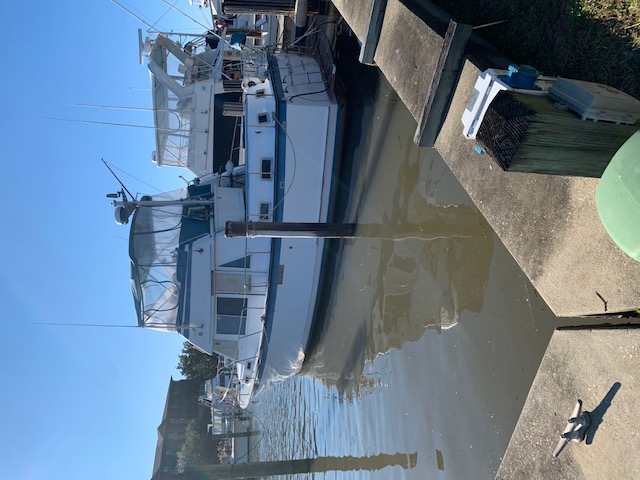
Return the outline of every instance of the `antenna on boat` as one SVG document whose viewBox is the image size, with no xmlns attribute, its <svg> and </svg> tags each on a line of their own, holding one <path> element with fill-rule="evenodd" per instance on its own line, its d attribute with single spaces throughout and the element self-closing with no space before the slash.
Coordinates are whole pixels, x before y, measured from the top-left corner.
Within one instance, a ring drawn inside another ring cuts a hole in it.
<svg viewBox="0 0 640 480">
<path fill-rule="evenodd" d="M 122 187 L 125 192 L 128 193 L 131 198 L 135 198 L 134 197 L 124 184 L 115 173 L 104 159 L 101 159 L 101 160 L 111 173 L 116 179 Z M 115 197 L 111 196 L 115 194 L 110 194 L 109 193 L 108 198 L 118 198 L 119 195 Z"/>
<path fill-rule="evenodd" d="M 115 219 L 117 224 L 124 225 L 128 223 L 129 218 L 136 208 L 135 203 L 129 202 L 126 194 L 128 193 L 131 198 L 135 198 L 134 197 L 104 159 L 101 159 L 107 168 L 120 184 L 122 188 L 119 192 L 107 194 L 107 198 L 114 198 L 115 214 Z M 117 206 L 116 201 L 118 198 L 122 198 L 121 204 Z"/>
</svg>

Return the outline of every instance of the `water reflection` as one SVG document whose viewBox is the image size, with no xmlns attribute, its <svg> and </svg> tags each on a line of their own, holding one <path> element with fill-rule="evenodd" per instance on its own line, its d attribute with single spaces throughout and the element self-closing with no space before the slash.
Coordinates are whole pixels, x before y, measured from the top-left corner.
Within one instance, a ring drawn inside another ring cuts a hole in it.
<svg viewBox="0 0 640 480">
<path fill-rule="evenodd" d="M 365 143 L 377 148 L 352 148 L 361 154 L 354 162 L 350 191 L 359 192 L 345 210 L 344 220 L 358 223 L 357 238 L 338 246 L 339 261 L 326 296 L 326 314 L 304 368 L 305 373 L 337 387 L 343 396 L 357 395 L 361 386 L 371 384 L 362 374 L 366 363 L 394 348 L 399 350 L 405 342 L 416 341 L 430 328 L 438 332 L 456 325 L 464 311 L 479 313 L 482 309 L 493 249 L 493 238 L 490 228 L 472 205 L 436 151 L 416 148 L 410 137 L 413 120 L 387 91 L 373 107 L 370 135 L 378 138 L 362 138 Z"/>
</svg>

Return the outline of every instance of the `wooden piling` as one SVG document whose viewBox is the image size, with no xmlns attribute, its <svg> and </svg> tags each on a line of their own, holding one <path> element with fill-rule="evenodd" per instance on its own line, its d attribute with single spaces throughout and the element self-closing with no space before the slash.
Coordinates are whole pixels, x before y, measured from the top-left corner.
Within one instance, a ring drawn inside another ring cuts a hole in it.
<svg viewBox="0 0 640 480">
<path fill-rule="evenodd" d="M 498 94 L 491 104 L 478 131 L 477 140 L 480 145 L 503 169 L 508 171 L 591 177 L 600 177 L 614 154 L 640 127 L 631 125 L 617 125 L 610 122 L 583 120 L 572 111 L 555 108 L 553 100 L 546 96 L 531 95 L 506 91 Z"/>
</svg>

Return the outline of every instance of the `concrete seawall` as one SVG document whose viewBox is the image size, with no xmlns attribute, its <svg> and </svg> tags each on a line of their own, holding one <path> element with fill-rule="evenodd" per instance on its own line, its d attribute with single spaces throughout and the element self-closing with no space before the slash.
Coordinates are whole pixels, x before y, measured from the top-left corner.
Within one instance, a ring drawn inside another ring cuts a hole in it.
<svg viewBox="0 0 640 480">
<path fill-rule="evenodd" d="M 559 330 L 554 333 L 526 401 L 496 478 L 510 480 L 637 478 L 640 471 L 640 456 L 636 453 L 640 442 L 638 407 L 639 380 L 636 373 L 640 366 L 640 329 L 585 329 Z M 589 412 L 590 422 L 583 443 L 569 442 L 556 459 L 552 456 L 578 398 L 583 401 L 583 411 Z"/>
</svg>

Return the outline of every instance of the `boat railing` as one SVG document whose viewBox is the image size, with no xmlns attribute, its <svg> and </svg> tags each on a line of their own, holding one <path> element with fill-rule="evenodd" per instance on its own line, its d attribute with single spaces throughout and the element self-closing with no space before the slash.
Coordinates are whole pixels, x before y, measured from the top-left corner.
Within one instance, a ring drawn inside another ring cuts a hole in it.
<svg viewBox="0 0 640 480">
<path fill-rule="evenodd" d="M 249 297 L 254 295 L 262 290 L 266 290 L 267 284 L 263 281 L 255 281 L 256 276 L 263 277 L 263 275 L 256 275 L 256 272 L 249 266 L 245 266 L 241 268 L 242 282 L 242 288 L 243 292 L 236 291 L 235 294 L 240 296 L 245 301 L 247 306 L 243 309 L 240 315 L 241 321 L 238 322 L 238 329 L 235 335 L 237 339 L 234 352 L 228 359 L 235 364 L 252 364 L 251 371 L 256 369 L 258 360 L 257 356 L 244 357 L 241 353 L 241 344 L 251 339 L 251 337 L 261 336 L 264 332 L 264 323 L 262 320 L 258 329 L 246 330 L 250 310 L 264 311 L 262 307 L 253 307 L 249 306 Z M 245 238 L 244 253 L 245 251 L 245 258 L 253 257 L 257 255 L 269 255 L 270 251 L 259 251 L 250 248 L 249 242 L 249 238 Z M 256 343 L 261 342 L 258 339 Z"/>
<path fill-rule="evenodd" d="M 334 88 L 335 84 L 336 67 L 333 61 L 333 54 L 330 40 L 324 32 L 316 31 L 305 36 L 304 38 L 288 47 L 285 47 L 287 51 L 296 52 L 307 55 L 313 56 L 319 65 L 327 89 L 332 92 Z"/>
<path fill-rule="evenodd" d="M 255 372 L 258 367 L 259 356 L 247 358 L 239 358 L 240 342 L 249 338 L 263 335 L 265 330 L 264 318 L 262 318 L 259 330 L 249 331 L 243 334 L 238 331 L 238 340 L 234 357 L 234 362 L 247 364 L 252 363 L 253 365 L 251 369 Z M 244 291 L 243 298 L 247 301 L 250 294 L 256 290 L 267 289 L 267 282 L 254 282 L 255 274 L 249 267 L 245 266 L 243 269 L 243 277 Z M 249 242 L 249 237 L 246 237 L 244 249 L 246 258 L 257 255 L 270 255 L 270 251 L 262 251 L 251 249 Z M 248 317 L 249 310 L 253 309 L 263 311 L 263 307 L 246 307 L 243 313 L 244 318 Z"/>
</svg>

